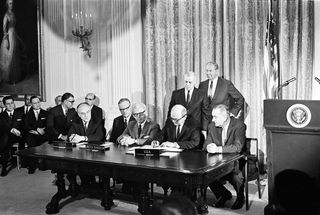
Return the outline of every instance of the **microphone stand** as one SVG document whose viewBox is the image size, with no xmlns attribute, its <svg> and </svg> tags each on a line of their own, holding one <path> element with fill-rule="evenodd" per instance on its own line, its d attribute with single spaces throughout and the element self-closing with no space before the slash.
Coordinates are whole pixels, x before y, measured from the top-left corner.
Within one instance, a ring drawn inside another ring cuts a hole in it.
<svg viewBox="0 0 320 215">
<path fill-rule="evenodd" d="M 295 76 L 294 78 L 292 78 L 286 81 L 279 86 L 278 87 L 276 91 L 276 98 L 278 99 L 282 99 L 282 88 L 289 85 L 290 83 L 296 80 Z"/>
</svg>

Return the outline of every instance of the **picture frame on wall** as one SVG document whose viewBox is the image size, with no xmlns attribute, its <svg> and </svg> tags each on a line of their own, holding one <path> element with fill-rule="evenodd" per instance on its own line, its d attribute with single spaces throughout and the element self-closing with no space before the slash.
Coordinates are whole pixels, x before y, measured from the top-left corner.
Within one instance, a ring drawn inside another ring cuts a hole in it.
<svg viewBox="0 0 320 215">
<path fill-rule="evenodd" d="M 44 76 L 43 35 L 42 23 L 43 21 L 43 0 L 30 0 L 26 1 L 14 0 L 0 0 L 0 21 L 1 25 L 0 36 L 0 96 L 9 95 L 14 96 L 16 100 L 23 100 L 24 95 L 27 94 L 40 96 L 41 99 L 45 101 Z"/>
</svg>

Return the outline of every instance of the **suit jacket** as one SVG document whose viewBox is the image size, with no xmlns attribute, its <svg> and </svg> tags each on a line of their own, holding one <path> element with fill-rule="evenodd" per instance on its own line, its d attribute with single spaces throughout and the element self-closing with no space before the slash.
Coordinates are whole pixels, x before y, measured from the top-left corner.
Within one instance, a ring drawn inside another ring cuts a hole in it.
<svg viewBox="0 0 320 215">
<path fill-rule="evenodd" d="M 224 145 L 223 147 L 222 140 L 222 128 L 220 127 L 216 127 L 214 122 L 211 122 L 208 127 L 208 134 L 203 147 L 203 150 L 206 150 L 207 145 L 211 143 L 215 143 L 218 146 L 222 146 L 222 153 L 240 153 L 242 150 L 245 144 L 245 138 L 246 126 L 242 120 L 236 119 L 233 117 L 231 117 L 229 126 L 227 132 L 226 140 Z"/>
<path fill-rule="evenodd" d="M 38 120 L 37 121 L 33 110 L 32 107 L 29 112 L 26 114 L 24 122 L 24 126 L 27 133 L 28 132 L 31 130 L 35 130 L 38 128 L 44 128 L 46 127 L 46 123 L 48 115 L 48 113 L 46 110 L 42 109 L 41 108 L 38 116 Z"/>
<path fill-rule="evenodd" d="M 49 140 L 58 140 L 58 138 L 60 134 L 65 135 L 67 135 L 73 121 L 78 118 L 78 116 L 74 108 L 68 110 L 67 115 L 67 116 L 64 115 L 63 110 L 61 104 L 50 109 L 47 119 L 46 133 L 47 133 Z"/>
<path fill-rule="evenodd" d="M 196 88 L 194 88 L 189 104 L 188 105 L 186 100 L 185 93 L 185 88 L 184 88 L 177 90 L 173 91 L 171 99 L 169 106 L 168 113 L 167 117 L 169 118 L 170 117 L 170 113 L 173 106 L 179 104 L 184 106 L 187 110 L 188 115 L 194 118 L 195 122 L 196 122 L 198 127 L 202 126 L 202 122 L 204 115 L 203 117 L 204 105 L 205 97 L 204 92 Z"/>
<path fill-rule="evenodd" d="M 85 128 L 81 118 L 80 117 L 73 121 L 69 130 L 68 135 L 69 136 L 72 134 L 77 134 L 81 136 L 87 136 L 89 142 L 92 141 L 102 141 L 104 138 L 104 134 L 103 127 L 101 121 L 103 119 L 98 119 L 92 116 L 87 128 L 87 131 Z"/>
<path fill-rule="evenodd" d="M 6 110 L 0 113 L 0 134 L 4 134 L 5 133 L 10 134 L 11 129 L 14 128 L 18 130 L 22 133 L 23 125 L 23 112 L 21 112 L 15 109 L 11 120 Z"/>
<path fill-rule="evenodd" d="M 188 116 L 179 134 L 176 139 L 176 127 L 170 119 L 167 119 L 166 123 L 160 134 L 155 138 L 161 143 L 167 141 L 173 142 L 177 142 L 178 145 L 183 149 L 196 149 L 200 142 L 200 132 L 199 127 L 195 126 L 195 122 L 193 118 Z"/>
<path fill-rule="evenodd" d="M 160 131 L 160 126 L 155 122 L 147 119 L 141 132 L 139 136 L 138 133 L 138 125 L 137 121 L 131 121 L 129 122 L 127 127 L 124 131 L 121 136 L 118 137 L 117 141 L 119 142 L 120 139 L 124 136 L 130 136 L 130 137 L 138 140 L 138 144 L 140 145 L 143 144 L 147 144 L 151 143 L 151 142 Z"/>
<path fill-rule="evenodd" d="M 91 115 L 95 117 L 97 119 L 101 119 L 102 121 L 103 117 L 103 110 L 99 107 L 95 105 L 93 105 L 91 111 Z"/>
<path fill-rule="evenodd" d="M 214 95 L 212 99 L 212 101 L 208 95 L 208 92 L 209 80 L 204 81 L 200 83 L 199 88 L 201 90 L 205 93 L 204 117 L 202 128 L 203 127 L 205 131 L 209 124 L 211 122 L 212 118 L 212 111 L 213 107 L 219 104 L 224 104 L 229 107 L 229 111 L 235 116 L 237 116 L 241 109 L 243 109 L 244 103 L 244 99 L 242 95 L 235 87 L 232 83 L 231 81 L 218 77 L 218 79 Z"/>
<path fill-rule="evenodd" d="M 121 115 L 114 119 L 112 128 L 109 141 L 115 143 L 120 135 L 122 134 L 125 129 L 126 129 L 127 125 L 125 125 L 124 121 L 124 117 Z M 129 122 L 134 121 L 136 120 L 134 118 L 131 114 L 129 121 Z"/>
<path fill-rule="evenodd" d="M 16 110 L 17 110 L 23 113 L 24 117 L 32 108 L 33 107 L 30 107 L 28 112 L 26 114 L 25 111 L 25 105 L 22 106 L 15 109 Z"/>
</svg>

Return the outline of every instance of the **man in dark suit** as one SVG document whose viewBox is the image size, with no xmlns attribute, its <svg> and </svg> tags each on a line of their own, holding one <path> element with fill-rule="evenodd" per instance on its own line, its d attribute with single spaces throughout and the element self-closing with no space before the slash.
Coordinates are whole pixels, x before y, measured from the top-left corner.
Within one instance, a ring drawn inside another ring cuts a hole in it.
<svg viewBox="0 0 320 215">
<path fill-rule="evenodd" d="M 200 128 L 196 126 L 195 120 L 191 117 L 187 115 L 187 110 L 184 106 L 180 105 L 176 105 L 172 107 L 170 114 L 170 118 L 168 118 L 165 125 L 160 134 L 155 139 L 161 143 L 161 146 L 168 147 L 186 149 L 195 149 L 198 145 L 200 141 Z"/>
<path fill-rule="evenodd" d="M 103 127 L 101 122 L 102 118 L 96 118 L 96 116 L 92 115 L 92 108 L 86 103 L 80 103 L 77 108 L 77 112 L 79 117 L 74 121 L 73 121 L 70 129 L 68 133 L 69 139 L 70 141 L 79 143 L 80 142 L 86 141 L 91 142 L 96 142 L 103 141 L 104 139 L 104 132 Z M 80 175 L 81 180 L 81 184 L 84 186 L 88 186 L 96 184 L 95 177 L 96 176 L 92 176 Z"/>
<path fill-rule="evenodd" d="M 7 171 L 7 165 L 9 157 L 9 151 L 12 145 L 17 142 L 21 142 L 22 134 L 22 130 L 23 124 L 22 126 L 23 118 L 23 112 L 22 112 L 15 110 L 15 106 L 13 97 L 11 96 L 6 96 L 3 98 L 3 102 L 6 108 L 6 110 L 1 113 L 0 114 L 0 145 L 1 161 L 2 167 L 1 176 L 6 176 L 8 172 Z"/>
<path fill-rule="evenodd" d="M 26 135 L 27 132 L 24 126 L 25 123 L 24 122 L 26 115 L 30 110 L 31 108 L 31 103 L 30 101 L 31 95 L 25 94 L 24 97 L 24 102 L 25 104 L 23 106 L 16 108 L 16 110 L 23 113 L 23 117 L 22 130 L 22 139 L 19 144 L 19 150 L 25 149 Z M 21 164 L 24 165 L 24 163 Z"/>
<path fill-rule="evenodd" d="M 24 126 L 26 133 L 26 140 L 28 147 L 29 148 L 41 145 L 41 144 L 47 140 L 47 138 L 45 134 L 45 130 L 48 112 L 45 110 L 41 108 L 41 104 L 40 99 L 36 96 L 32 96 L 30 99 L 31 105 L 32 107 L 28 113 L 26 114 L 24 122 Z M 28 172 L 29 174 L 33 174 L 34 173 L 36 168 L 34 163 L 31 159 L 29 162 L 29 168 Z"/>
<path fill-rule="evenodd" d="M 179 104 L 183 106 L 187 109 L 187 113 L 189 117 L 193 117 L 195 121 L 198 125 L 198 128 L 202 126 L 203 111 L 204 105 L 204 100 L 205 96 L 203 92 L 196 88 L 195 87 L 195 76 L 194 72 L 189 72 L 187 73 L 186 73 L 184 78 L 185 82 L 185 87 L 181 89 L 173 91 L 168 111 L 168 118 L 169 118 L 171 110 L 173 106 Z"/>
<path fill-rule="evenodd" d="M 208 127 L 208 135 L 202 148 L 210 153 L 241 153 L 245 143 L 245 138 L 246 126 L 243 121 L 230 116 L 227 106 L 223 104 L 220 104 L 213 108 L 212 112 L 213 120 Z M 240 163 L 236 162 L 233 171 L 227 175 L 209 185 L 210 188 L 217 198 L 218 200 L 215 206 L 218 207 L 223 207 L 226 201 L 231 199 L 232 195 L 223 185 L 223 181 L 228 180 L 233 186 L 236 191 L 237 195 L 236 202 L 232 205 L 232 209 L 239 209 L 243 207 L 244 201 L 244 179 L 241 171 L 239 168 L 239 164 Z"/>
<path fill-rule="evenodd" d="M 123 132 L 126 128 L 129 122 L 129 121 L 133 121 L 135 120 L 133 116 L 131 114 L 131 104 L 129 99 L 127 98 L 121 98 L 118 103 L 118 105 L 121 115 L 117 117 L 113 120 L 113 124 L 109 140 L 111 142 L 116 142 L 118 138 Z"/>
<path fill-rule="evenodd" d="M 243 109 L 244 103 L 244 99 L 242 95 L 235 87 L 232 82 L 223 78 L 219 77 L 219 66 L 215 63 L 209 62 L 206 66 L 206 72 L 208 80 L 201 82 L 198 88 L 203 91 L 206 96 L 205 100 L 204 117 L 202 128 L 205 129 L 202 131 L 207 131 L 208 124 L 212 121 L 212 115 L 211 115 L 213 107 L 219 104 L 224 104 L 229 107 L 230 113 L 234 116 L 238 116 L 239 112 Z M 207 132 L 203 132 L 205 136 Z"/>
<path fill-rule="evenodd" d="M 101 122 L 101 118 L 96 118 L 96 116 L 92 115 L 92 110 L 90 106 L 86 103 L 80 103 L 77 108 L 77 112 L 79 116 L 75 121 L 73 121 L 70 129 L 68 133 L 69 139 L 70 141 L 80 143 L 78 142 L 86 141 L 90 142 L 103 141 L 104 136 L 103 133 L 103 128 Z"/>
<path fill-rule="evenodd" d="M 98 107 L 96 104 L 96 95 L 92 93 L 88 93 L 85 98 L 85 102 L 90 106 L 91 110 L 91 114 L 94 118 L 99 119 L 102 125 L 103 130 L 104 134 L 104 138 L 106 135 L 106 131 L 104 126 L 105 120 L 105 113 L 102 108 Z"/>
<path fill-rule="evenodd" d="M 47 120 L 46 128 L 46 132 L 49 140 L 67 140 L 67 135 L 72 123 L 78 116 L 73 106 L 75 99 L 74 101 L 74 96 L 70 93 L 65 93 L 62 97 L 62 104 L 54 107 L 50 109 Z"/>
<path fill-rule="evenodd" d="M 124 131 L 121 136 L 118 137 L 117 142 L 125 146 L 134 145 L 132 144 L 139 145 L 150 144 L 154 137 L 158 134 L 160 130 L 160 126 L 155 122 L 148 119 L 147 116 L 146 108 L 145 104 L 141 103 L 137 103 L 133 105 L 132 110 L 132 114 L 135 119 L 135 121 L 130 121 L 127 127 Z"/>
<path fill-rule="evenodd" d="M 63 94 L 61 99 L 62 101 L 61 105 L 56 106 L 50 109 L 48 114 L 45 132 L 46 132 L 48 137 L 49 141 L 67 141 L 68 137 L 68 133 L 71 126 L 72 122 L 78 118 L 78 116 L 73 106 L 74 102 L 75 102 L 73 94 L 67 92 Z M 67 177 L 70 183 L 69 188 L 72 196 L 76 196 L 78 192 L 78 186 L 76 182 L 76 175 L 68 174 Z"/>
</svg>

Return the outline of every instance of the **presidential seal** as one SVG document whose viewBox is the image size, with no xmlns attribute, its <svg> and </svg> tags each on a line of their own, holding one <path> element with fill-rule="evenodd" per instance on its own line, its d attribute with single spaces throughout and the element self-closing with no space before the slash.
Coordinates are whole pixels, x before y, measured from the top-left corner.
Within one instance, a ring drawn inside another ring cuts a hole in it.
<svg viewBox="0 0 320 215">
<path fill-rule="evenodd" d="M 311 117 L 311 114 L 310 109 L 306 106 L 302 104 L 294 104 L 288 108 L 286 115 L 287 120 L 290 125 L 296 128 L 302 128 L 306 126 L 310 123 L 312 115 Z"/>
</svg>

